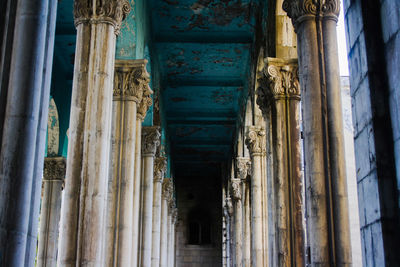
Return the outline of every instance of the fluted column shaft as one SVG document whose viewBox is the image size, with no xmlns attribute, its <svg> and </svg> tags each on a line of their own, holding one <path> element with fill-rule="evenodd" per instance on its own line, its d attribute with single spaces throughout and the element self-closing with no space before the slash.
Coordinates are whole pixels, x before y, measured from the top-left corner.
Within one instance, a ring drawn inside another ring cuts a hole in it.
<svg viewBox="0 0 400 267">
<path fill-rule="evenodd" d="M 177 220 L 177 209 L 175 208 L 175 204 L 170 204 L 170 214 L 168 220 L 169 218 L 168 241 L 168 266 L 175 266 L 175 227 Z"/>
<path fill-rule="evenodd" d="M 242 256 L 241 266 L 247 267 L 251 267 L 251 224 L 250 203 L 250 199 L 249 180 L 251 176 L 251 163 L 250 158 L 242 157 L 236 157 L 236 172 L 240 179 L 241 188 L 242 216 L 241 220 L 242 220 Z"/>
<path fill-rule="evenodd" d="M 161 211 L 162 199 L 162 184 L 166 170 L 167 164 L 165 157 L 157 157 L 155 160 L 154 178 L 153 197 L 153 216 L 152 221 L 153 219 L 152 230 L 152 248 L 151 265 L 154 267 L 160 266 L 160 258 L 161 226 L 162 220 L 161 216 L 162 210 Z"/>
<path fill-rule="evenodd" d="M 251 183 L 251 194 L 252 198 L 251 207 L 252 220 L 251 239 L 251 266 L 256 267 L 266 266 L 266 261 L 264 264 L 264 254 L 266 251 L 267 241 L 262 239 L 264 235 L 263 230 L 263 220 L 262 205 L 263 201 L 262 190 L 262 168 L 265 168 L 264 158 L 266 152 L 265 141 L 266 143 L 265 130 L 252 125 L 247 133 L 246 144 L 249 150 L 251 157 L 252 170 Z"/>
<path fill-rule="evenodd" d="M 300 155 L 300 122 L 299 111 L 300 91 L 298 79 L 297 59 L 288 60 L 273 58 L 268 58 L 264 60 L 265 65 L 258 81 L 261 86 L 257 90 L 257 102 L 264 114 L 265 118 L 272 117 L 272 141 L 274 168 L 273 179 L 276 186 L 275 190 L 276 194 L 276 204 L 275 211 L 277 220 L 276 227 L 278 249 L 278 253 L 277 257 L 279 266 L 298 266 L 300 267 L 305 265 L 305 244 L 303 221 L 303 210 L 302 183 Z"/>
<path fill-rule="evenodd" d="M 57 250 L 58 234 L 61 206 L 61 202 L 62 190 L 65 176 L 66 166 L 65 158 L 59 157 L 49 157 L 45 159 L 43 181 L 43 195 L 40 216 L 40 224 L 37 261 L 37 266 L 56 266 L 57 260 Z"/>
<path fill-rule="evenodd" d="M 226 227 L 225 230 L 226 234 L 225 241 L 225 245 L 226 257 L 225 262 L 226 266 L 230 266 L 232 265 L 231 254 L 231 217 L 233 212 L 233 208 L 231 199 L 230 197 L 226 197 L 225 199 L 225 203 L 223 208 L 224 210 L 225 223 Z"/>
<path fill-rule="evenodd" d="M 143 94 L 151 91 L 148 85 L 150 80 L 146 68 L 147 60 L 117 60 L 115 64 L 113 99 L 112 138 L 112 160 L 109 175 L 107 211 L 107 230 L 106 253 L 106 261 L 108 266 L 132 266 L 133 232 L 133 223 L 134 219 L 132 206 L 134 202 L 135 166 L 137 162 L 135 161 L 137 105 L 142 101 Z"/>
<path fill-rule="evenodd" d="M 250 190 L 249 181 L 247 178 L 246 180 L 242 180 L 243 188 L 243 246 L 243 266 L 246 267 L 250 267 L 251 265 L 251 216 L 250 195 Z"/>
<path fill-rule="evenodd" d="M 0 265 L 15 266 L 33 266 L 35 262 L 39 211 L 40 204 L 41 180 L 45 150 L 46 133 L 53 51 L 57 2 L 53 0 L 21 0 L 17 1 L 2 1 L 2 5 L 6 10 L 1 11 L 4 15 L 4 24 L 0 26 L 4 35 L 0 45 L 2 49 L 0 55 L 0 177 Z"/>
<path fill-rule="evenodd" d="M 242 208 L 243 208 L 242 203 L 242 196 L 241 179 L 232 179 L 231 182 L 232 191 L 232 195 L 234 202 L 234 234 L 235 262 L 235 266 L 242 266 L 243 250 L 242 252 L 243 244 L 243 229 L 242 218 L 243 220 L 242 213 L 243 215 Z"/>
<path fill-rule="evenodd" d="M 307 216 L 307 222 L 309 235 L 311 264 L 315 266 L 351 266 L 352 262 L 351 257 L 350 235 L 345 172 L 343 131 L 341 110 L 340 89 L 336 36 L 336 24 L 340 4 L 338 0 L 321 1 L 285 0 L 282 7 L 288 14 L 294 24 L 298 39 L 299 69 L 300 82 L 302 91 L 305 152 L 306 169 L 305 170 L 306 182 Z"/>
<path fill-rule="evenodd" d="M 83 265 L 100 266 L 104 263 L 105 222 L 105 218 L 110 156 L 111 124 L 114 66 L 116 35 L 122 21 L 131 8 L 129 2 L 124 0 L 74 0 L 74 14 L 77 31 L 77 39 L 75 59 L 70 121 L 67 166 L 64 200 L 62 206 L 61 233 L 59 249 L 60 253 L 58 261 L 59 266 L 70 266 Z"/>
<path fill-rule="evenodd" d="M 141 190 L 142 198 L 141 228 L 140 257 L 140 262 L 139 266 L 146 267 L 151 266 L 152 240 L 152 226 L 153 190 L 154 168 L 154 158 L 157 147 L 160 143 L 160 136 L 159 127 L 142 127 L 142 151 L 143 165 Z"/>
<path fill-rule="evenodd" d="M 172 182 L 171 178 L 167 178 L 163 180 L 162 189 L 162 193 L 161 216 L 161 228 L 160 233 L 161 231 L 160 244 L 160 267 L 167 267 L 168 261 L 168 204 L 172 196 L 173 188 Z"/>
<path fill-rule="evenodd" d="M 132 248 L 132 264 L 139 266 L 139 257 L 140 253 L 139 249 L 140 239 L 140 223 L 142 218 L 141 207 L 141 203 L 142 167 L 141 149 L 142 137 L 142 123 L 146 115 L 147 110 L 152 104 L 151 91 L 144 91 L 142 100 L 137 107 L 136 129 L 135 148 L 135 163 L 134 184 L 133 203 L 132 207 L 133 211 L 133 215 L 132 228 L 133 226 L 132 237 L 133 241 Z"/>
</svg>

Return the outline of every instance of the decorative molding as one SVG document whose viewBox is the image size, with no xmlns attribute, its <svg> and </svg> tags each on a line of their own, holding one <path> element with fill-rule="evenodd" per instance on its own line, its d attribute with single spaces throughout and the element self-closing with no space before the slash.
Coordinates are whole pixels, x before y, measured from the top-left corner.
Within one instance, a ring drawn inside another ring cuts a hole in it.
<svg viewBox="0 0 400 267">
<path fill-rule="evenodd" d="M 173 193 L 172 191 L 171 198 L 169 199 L 168 206 L 168 214 L 171 215 L 172 215 L 173 212 L 176 207 L 176 203 L 175 198 L 173 194 Z"/>
<path fill-rule="evenodd" d="M 239 177 L 242 181 L 246 181 L 249 176 L 251 176 L 251 162 L 250 158 L 244 157 L 237 157 L 236 160 L 236 166 L 237 170 L 236 171 Z"/>
<path fill-rule="evenodd" d="M 153 102 L 152 97 L 151 99 L 151 94 L 153 94 L 153 91 L 149 88 L 147 89 L 150 89 L 144 92 L 143 91 L 143 96 L 142 101 L 138 104 L 137 109 L 137 118 L 143 121 L 150 106 L 152 106 Z"/>
<path fill-rule="evenodd" d="M 171 178 L 165 178 L 164 180 L 163 178 L 162 191 L 162 198 L 163 198 L 168 201 L 172 198 L 173 192 L 173 182 Z"/>
<path fill-rule="evenodd" d="M 115 30 L 115 34 L 118 35 L 121 26 L 121 22 L 124 20 L 131 10 L 130 2 L 126 0 L 74 0 L 74 10 L 73 12 L 75 25 L 76 27 L 80 24 L 85 23 L 90 23 L 94 24 L 101 23 L 111 24 Z"/>
<path fill-rule="evenodd" d="M 264 61 L 264 66 L 259 74 L 260 78 L 258 80 L 259 87 L 256 89 L 257 98 L 256 102 L 264 115 L 268 114 L 269 106 L 274 100 L 285 99 L 295 99 L 300 100 L 300 91 L 298 69 L 297 59 L 266 58 Z"/>
<path fill-rule="evenodd" d="M 44 159 L 43 180 L 44 181 L 64 181 L 66 173 L 66 159 L 63 157 L 47 157 Z"/>
<path fill-rule="evenodd" d="M 146 127 L 142 127 L 142 152 L 144 156 L 150 156 L 154 157 L 158 146 L 160 145 L 160 138 L 161 136 L 160 131 L 160 127 L 156 126 L 150 126 Z"/>
<path fill-rule="evenodd" d="M 265 128 L 254 126 L 250 126 L 248 131 L 247 134 L 245 142 L 247 146 L 252 157 L 255 156 L 262 156 L 266 154 L 266 133 L 264 129 Z"/>
<path fill-rule="evenodd" d="M 329 19 L 334 19 L 336 22 L 339 15 L 340 9 L 340 4 L 339 0 L 284 0 L 282 7 L 283 10 L 287 12 L 288 16 L 292 19 L 292 22 L 296 30 L 299 23 L 303 21 L 308 18 L 314 18 L 315 16 L 328 18 Z"/>
<path fill-rule="evenodd" d="M 165 157 L 156 157 L 154 161 L 154 180 L 152 181 L 162 183 L 165 173 L 167 169 L 167 158 Z"/>
<path fill-rule="evenodd" d="M 178 210 L 176 207 L 172 209 L 171 214 L 171 221 L 172 225 L 175 225 L 177 223 L 178 217 Z"/>
<path fill-rule="evenodd" d="M 146 69 L 147 61 L 148 60 L 143 59 L 139 60 L 116 60 L 115 65 L 113 100 L 127 100 L 134 101 L 139 104 L 142 100 L 144 92 L 152 91 L 149 86 L 150 80 L 149 74 Z"/>
<path fill-rule="evenodd" d="M 236 201 L 241 200 L 242 196 L 241 183 L 241 179 L 240 179 L 235 178 L 231 179 L 231 195 L 233 199 L 234 200 Z"/>
</svg>

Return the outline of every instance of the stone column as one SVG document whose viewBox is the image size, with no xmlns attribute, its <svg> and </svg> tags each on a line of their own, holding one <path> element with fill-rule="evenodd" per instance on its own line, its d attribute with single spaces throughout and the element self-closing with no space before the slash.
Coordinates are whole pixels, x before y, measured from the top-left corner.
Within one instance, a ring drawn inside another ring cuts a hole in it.
<svg viewBox="0 0 400 267">
<path fill-rule="evenodd" d="M 61 195 L 65 176 L 66 166 L 65 158 L 61 157 L 49 157 L 45 159 L 43 177 L 43 193 L 40 216 L 40 224 L 37 260 L 37 266 L 56 266 L 57 260 L 57 250 L 58 234 L 61 206 Z"/>
<path fill-rule="evenodd" d="M 172 215 L 170 207 L 169 210 L 167 218 L 167 266 L 171 266 L 172 258 L 171 260 L 172 254 L 172 250 L 171 246 L 172 242 Z"/>
<path fill-rule="evenodd" d="M 170 238 L 168 249 L 169 259 L 168 266 L 175 266 L 175 255 L 176 257 L 175 238 L 176 232 L 175 232 L 177 220 L 178 218 L 178 211 L 174 204 L 174 208 L 171 211 Z"/>
<path fill-rule="evenodd" d="M 298 38 L 299 72 L 303 104 L 303 114 L 304 152 L 306 164 L 305 175 L 306 180 L 307 218 L 310 248 L 310 254 L 311 264 L 343 266 L 352 266 L 349 221 L 347 198 L 343 132 L 341 109 L 339 72 L 337 56 L 336 25 L 339 10 L 339 0 L 318 1 L 294 0 L 284 0 L 283 8 L 292 20 Z"/>
<path fill-rule="evenodd" d="M 135 164 L 136 124 L 137 104 L 141 102 L 143 97 L 143 93 L 149 90 L 149 75 L 146 70 L 147 60 L 117 60 L 115 64 L 113 99 L 112 128 L 112 156 L 109 177 L 108 191 L 106 261 L 108 266 L 131 266 L 133 238 L 133 209 Z"/>
<path fill-rule="evenodd" d="M 251 267 L 251 225 L 250 202 L 250 191 L 249 184 L 250 186 L 249 180 L 251 176 L 251 163 L 250 158 L 241 157 L 237 157 L 236 160 L 237 172 L 241 181 L 242 187 L 242 220 L 243 229 L 242 246 L 242 266 L 247 267 Z"/>
<path fill-rule="evenodd" d="M 9 266 L 33 266 L 35 261 L 37 241 L 37 235 L 40 200 L 45 143 L 52 63 L 57 1 L 53 0 L 21 0 L 17 1 L 2 1 L 4 20 L 1 26 L 2 36 L 0 56 L 0 265 Z"/>
<path fill-rule="evenodd" d="M 251 266 L 256 267 L 266 266 L 266 261 L 264 264 L 264 252 L 266 252 L 267 241 L 262 239 L 264 235 L 263 230 L 263 220 L 262 205 L 263 201 L 262 190 L 262 168 L 265 168 L 266 140 L 264 128 L 254 126 L 250 126 L 247 133 L 246 144 L 250 152 L 252 168 L 251 185 L 251 194 L 252 198 L 251 205 L 251 217 L 252 221 L 251 238 Z"/>
<path fill-rule="evenodd" d="M 166 170 L 167 166 L 167 159 L 164 157 L 158 157 L 155 159 L 154 168 L 153 201 L 152 236 L 152 248 L 151 265 L 154 267 L 160 267 L 160 253 L 161 231 L 161 219 L 162 189 L 162 184 Z"/>
<path fill-rule="evenodd" d="M 226 222 L 226 262 L 227 266 L 232 266 L 232 249 L 231 251 L 232 245 L 231 247 L 232 241 L 231 242 L 232 236 L 232 230 L 231 232 L 232 226 L 231 219 L 234 211 L 233 210 L 232 200 L 229 196 L 225 198 L 224 213 L 225 218 Z"/>
<path fill-rule="evenodd" d="M 141 217 L 142 223 L 141 232 L 140 253 L 141 253 L 139 266 L 146 267 L 151 266 L 152 242 L 152 226 L 153 192 L 154 158 L 157 148 L 160 144 L 160 136 L 159 127 L 155 126 L 143 127 L 142 132 L 142 140 L 143 172 L 142 170 L 143 178 L 141 187 L 142 199 L 142 212 Z"/>
<path fill-rule="evenodd" d="M 152 99 L 151 97 L 152 91 L 149 87 L 148 90 L 143 92 L 143 96 L 142 100 L 137 107 L 136 129 L 135 148 L 135 163 L 134 184 L 133 203 L 132 207 L 133 211 L 133 219 L 132 224 L 133 228 L 132 235 L 133 242 L 132 247 L 132 258 L 131 260 L 133 265 L 135 264 L 139 267 L 139 257 L 140 253 L 139 249 L 140 239 L 140 223 L 142 219 L 141 214 L 141 195 L 142 175 L 141 177 L 142 169 L 141 147 L 142 139 L 142 123 L 145 117 L 149 107 L 152 105 Z"/>
<path fill-rule="evenodd" d="M 276 205 L 275 210 L 277 221 L 278 262 L 279 266 L 305 266 L 305 243 L 303 221 L 303 199 L 302 195 L 303 187 L 301 171 L 300 152 L 300 120 L 299 111 L 300 91 L 298 79 L 297 59 L 288 60 L 273 58 L 267 58 L 262 72 L 261 77 L 258 81 L 260 86 L 257 90 L 257 102 L 266 119 L 271 111 L 273 159 L 274 163 L 274 168 L 273 179 L 276 186 Z"/>
<path fill-rule="evenodd" d="M 234 234 L 235 262 L 235 266 L 242 266 L 242 247 L 243 241 L 242 237 L 243 237 L 242 210 L 242 190 L 241 179 L 231 179 L 232 196 L 234 203 Z"/>
<path fill-rule="evenodd" d="M 162 194 L 161 217 L 161 228 L 160 233 L 161 231 L 160 246 L 160 267 L 167 267 L 168 261 L 168 253 L 167 255 L 168 249 L 168 204 L 171 198 L 172 192 L 173 192 L 173 188 L 172 179 L 170 178 L 166 178 L 163 180 L 162 189 Z"/>
<path fill-rule="evenodd" d="M 72 94 L 66 179 L 64 198 L 62 205 L 61 226 L 58 266 L 70 266 L 83 265 L 100 266 L 104 263 L 106 203 L 107 198 L 111 140 L 111 124 L 115 47 L 116 37 L 122 21 L 130 10 L 130 3 L 125 0 L 74 0 L 74 17 L 77 30 L 77 37 Z"/>
<path fill-rule="evenodd" d="M 223 266 L 225 267 L 230 266 L 230 236 L 229 211 L 227 205 L 227 200 L 224 188 L 223 191 L 223 241 L 223 257 L 224 255 L 223 262 Z"/>
</svg>

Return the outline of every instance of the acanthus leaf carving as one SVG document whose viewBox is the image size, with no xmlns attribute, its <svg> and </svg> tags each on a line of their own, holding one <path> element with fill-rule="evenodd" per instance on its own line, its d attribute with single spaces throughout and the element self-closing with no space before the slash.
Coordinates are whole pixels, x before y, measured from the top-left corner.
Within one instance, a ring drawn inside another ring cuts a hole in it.
<svg viewBox="0 0 400 267">
<path fill-rule="evenodd" d="M 262 77 L 258 79 L 259 86 L 256 91 L 257 97 L 256 103 L 258 104 L 264 115 L 268 114 L 269 106 L 275 100 L 290 98 L 296 98 L 300 101 L 300 88 L 299 84 L 297 60 L 293 59 L 288 59 L 288 60 L 276 58 L 266 58 L 264 67 L 261 75 Z"/>
<path fill-rule="evenodd" d="M 156 152 L 157 148 L 160 144 L 160 138 L 161 136 L 160 131 L 160 127 L 156 126 L 151 126 L 147 127 L 143 127 L 142 130 L 142 152 L 144 156 L 154 156 Z"/>
<path fill-rule="evenodd" d="M 240 200 L 242 196 L 241 183 L 241 179 L 231 179 L 231 194 L 232 198 L 236 201 Z"/>
<path fill-rule="evenodd" d="M 66 173 L 66 159 L 63 157 L 48 157 L 44 159 L 43 179 L 44 181 L 48 181 L 57 180 L 63 181 L 65 177 Z"/>
<path fill-rule="evenodd" d="M 240 179 L 243 181 L 247 180 L 247 179 L 251 174 L 251 161 L 249 158 L 245 157 L 238 157 L 236 158 L 237 166 L 237 173 Z"/>
<path fill-rule="evenodd" d="M 245 142 L 248 148 L 251 155 L 252 156 L 258 156 L 265 155 L 266 151 L 266 134 L 265 129 L 262 128 L 262 127 L 252 126 L 248 129 L 246 140 Z"/>
<path fill-rule="evenodd" d="M 149 87 L 150 77 L 146 69 L 147 60 L 117 60 L 115 64 L 114 86 L 113 95 L 115 100 L 132 100 L 139 104 L 142 100 L 144 92 L 151 90 Z"/>
<path fill-rule="evenodd" d="M 171 178 L 165 178 L 164 180 L 163 178 L 162 191 L 162 197 L 168 201 L 172 198 L 173 192 L 173 182 Z"/>
<path fill-rule="evenodd" d="M 292 22 L 296 30 L 298 24 L 306 17 L 313 17 L 317 16 L 322 17 L 328 17 L 332 18 L 333 17 L 336 21 L 340 11 L 340 4 L 339 0 L 284 0 L 283 5 L 282 3 L 282 8 L 288 15 L 292 20 Z"/>
<path fill-rule="evenodd" d="M 166 172 L 167 166 L 167 158 L 163 157 L 156 157 L 154 161 L 154 182 L 159 182 L 161 183 L 163 181 L 165 172 Z"/>
<path fill-rule="evenodd" d="M 153 101 L 151 96 L 153 93 L 149 86 L 143 93 L 142 101 L 138 104 L 137 109 L 137 117 L 141 120 L 143 121 L 149 108 L 153 105 Z"/>
<path fill-rule="evenodd" d="M 76 28 L 80 23 L 107 23 L 113 25 L 116 34 L 118 34 L 121 26 L 121 22 L 124 20 L 131 10 L 130 2 L 126 0 L 74 0 L 74 19 Z"/>
<path fill-rule="evenodd" d="M 174 195 L 172 193 L 170 200 L 169 198 L 168 207 L 168 214 L 172 216 L 174 212 L 174 211 L 176 208 L 176 203 Z"/>
<path fill-rule="evenodd" d="M 171 221 L 172 225 L 175 225 L 177 223 L 178 219 L 178 210 L 176 207 L 172 209 L 171 214 Z"/>
</svg>

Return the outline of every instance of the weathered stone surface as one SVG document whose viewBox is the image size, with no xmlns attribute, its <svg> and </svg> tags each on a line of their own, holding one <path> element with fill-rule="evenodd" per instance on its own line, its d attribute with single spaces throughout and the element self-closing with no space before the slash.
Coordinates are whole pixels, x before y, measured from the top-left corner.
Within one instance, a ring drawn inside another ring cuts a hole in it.
<svg viewBox="0 0 400 267">
<path fill-rule="evenodd" d="M 108 0 L 104 1 L 98 0 L 90 1 L 92 0 L 74 0 L 74 18 L 76 27 L 82 23 L 91 23 L 98 24 L 100 23 L 111 24 L 115 29 L 117 35 L 121 26 L 121 22 L 125 19 L 127 15 L 131 10 L 131 6 L 127 0 Z"/>
<path fill-rule="evenodd" d="M 57 253 L 58 249 L 57 245 L 58 241 L 58 233 L 61 208 L 61 203 L 62 191 L 66 170 L 66 162 L 65 158 L 59 157 L 45 157 L 43 184 L 43 196 L 41 206 L 40 224 L 37 262 L 38 266 L 55 266 L 57 262 Z"/>
</svg>

